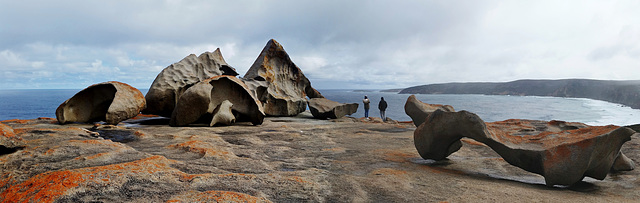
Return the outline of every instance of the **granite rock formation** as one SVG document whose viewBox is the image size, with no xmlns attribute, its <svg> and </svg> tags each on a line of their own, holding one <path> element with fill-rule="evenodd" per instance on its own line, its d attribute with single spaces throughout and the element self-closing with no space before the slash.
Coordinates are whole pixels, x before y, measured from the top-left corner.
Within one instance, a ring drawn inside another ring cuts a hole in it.
<svg viewBox="0 0 640 203">
<path fill-rule="evenodd" d="M 357 103 L 341 103 L 337 102 L 324 98 L 313 98 L 309 100 L 308 106 L 309 104 L 309 109 L 313 116 L 318 119 L 335 119 L 340 118 L 346 115 L 350 115 L 357 112 L 359 104 Z"/>
<path fill-rule="evenodd" d="M 255 125 L 262 124 L 265 115 L 261 104 L 241 80 L 233 76 L 222 75 L 205 80 L 193 86 L 183 93 L 178 102 L 171 118 L 170 125 L 175 126 L 183 126 L 194 123 L 205 118 L 206 123 L 212 125 L 218 123 L 220 117 L 228 123 L 235 119 L 235 121 L 249 121 Z M 233 115 L 229 115 L 229 112 L 223 109 L 228 108 L 229 104 L 224 104 L 227 99 L 230 102 Z M 219 122 L 221 125 L 226 122 Z"/>
<path fill-rule="evenodd" d="M 635 132 L 629 128 L 610 125 L 606 126 L 589 126 L 580 129 L 581 125 L 572 125 L 566 122 L 554 121 L 549 122 L 524 120 L 509 120 L 500 122 L 486 123 L 475 114 L 466 111 L 454 112 L 445 112 L 441 110 L 436 110 L 414 131 L 414 143 L 421 157 L 425 159 L 441 160 L 460 149 L 462 145 L 460 138 L 467 137 L 473 139 L 490 147 L 509 163 L 530 172 L 544 176 L 547 185 L 571 185 L 581 181 L 586 176 L 601 180 L 608 174 L 619 155 L 622 144 L 629 140 Z"/>
<path fill-rule="evenodd" d="M 623 153 L 621 152 L 620 152 L 615 160 L 611 169 L 613 171 L 630 171 L 635 169 L 635 163 Z"/>
<path fill-rule="evenodd" d="M 25 144 L 20 138 L 16 137 L 16 136 L 12 128 L 2 123 L 0 123 L 0 156 L 2 155 L 11 153 L 25 146 Z"/>
<path fill-rule="evenodd" d="M 232 103 L 228 100 L 224 100 L 221 104 L 216 107 L 212 113 L 213 117 L 209 125 L 210 126 L 214 126 L 218 124 L 225 125 L 231 125 L 236 122 L 235 121 L 235 116 L 234 116 L 232 111 L 233 103 Z"/>
<path fill-rule="evenodd" d="M 312 98 L 324 98 L 321 94 L 311 86 L 310 82 L 302 72 L 293 62 L 280 44 L 271 38 L 258 57 L 243 78 L 248 85 L 263 104 L 265 113 L 270 116 L 294 116 L 306 110 L 307 102 L 307 97 Z"/>
<path fill-rule="evenodd" d="M 415 125 L 416 126 L 420 126 L 425 120 L 429 115 L 431 113 L 438 109 L 447 112 L 456 112 L 452 106 L 448 105 L 430 104 L 424 103 L 417 99 L 415 95 L 408 96 L 408 98 L 404 106 L 405 112 L 408 116 L 410 116 Z"/>
<path fill-rule="evenodd" d="M 545 202 L 635 202 L 640 199 L 639 170 L 622 172 L 607 176 L 604 181 L 592 181 L 574 186 L 545 188 L 543 177 L 512 166 L 487 146 L 467 138 L 462 139 L 463 147 L 443 161 L 423 160 L 413 145 L 414 124 L 406 123 L 395 124 L 362 122 L 350 117 L 328 120 L 312 119 L 311 113 L 304 112 L 295 117 L 267 117 L 259 128 L 239 124 L 214 128 L 172 127 L 157 123 L 144 125 L 145 116 L 125 121 L 126 125 L 96 127 L 92 124 L 59 125 L 54 119 L 12 120 L 0 122 L 12 128 L 16 137 L 25 143 L 24 148 L 12 153 L 0 156 L 0 202 L 250 202 L 256 201 L 289 202 L 422 202 L 426 201 L 449 202 L 518 202 L 523 200 Z M 640 160 L 640 136 L 632 136 L 632 140 L 623 145 L 622 151 L 632 160 Z"/>
<path fill-rule="evenodd" d="M 135 117 L 147 106 L 143 95 L 139 90 L 124 83 L 113 81 L 91 85 L 77 93 L 71 98 L 62 103 L 56 110 L 56 116 L 59 123 L 64 124 L 72 122 L 89 122 L 104 121 L 109 124 L 116 124 L 124 120 Z"/>
<path fill-rule="evenodd" d="M 215 76 L 226 75 L 237 76 L 238 74 L 235 69 L 228 65 L 224 59 L 219 49 L 217 49 L 213 52 L 206 52 L 198 56 L 191 54 L 178 62 L 168 66 L 159 73 L 150 87 L 148 92 L 145 97 L 148 103 L 144 113 L 158 115 L 166 117 L 170 117 L 181 94 L 185 92 L 190 87 L 202 81 Z"/>
</svg>

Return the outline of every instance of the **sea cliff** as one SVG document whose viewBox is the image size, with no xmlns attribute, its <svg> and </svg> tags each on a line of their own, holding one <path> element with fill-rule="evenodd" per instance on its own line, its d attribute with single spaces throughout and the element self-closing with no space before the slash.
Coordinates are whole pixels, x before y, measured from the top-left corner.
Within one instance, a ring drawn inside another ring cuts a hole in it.
<svg viewBox="0 0 640 203">
<path fill-rule="evenodd" d="M 498 95 L 544 96 L 586 98 L 600 100 L 626 105 L 636 109 L 640 109 L 640 80 L 619 81 L 603 80 L 575 79 L 564 79 L 562 80 L 522 80 L 500 83 L 481 82 L 475 83 L 454 83 L 434 84 L 417 86 L 406 88 L 399 92 L 401 94 L 475 94 Z"/>
</svg>

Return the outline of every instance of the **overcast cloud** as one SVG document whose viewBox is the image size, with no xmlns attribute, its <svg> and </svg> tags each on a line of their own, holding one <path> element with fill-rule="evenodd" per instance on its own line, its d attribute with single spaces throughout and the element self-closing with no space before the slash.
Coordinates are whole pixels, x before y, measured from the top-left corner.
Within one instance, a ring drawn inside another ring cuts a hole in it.
<svg viewBox="0 0 640 203">
<path fill-rule="evenodd" d="M 220 48 L 227 62 L 243 76 L 269 39 L 273 38 L 282 44 L 293 60 L 318 89 L 348 88 L 369 89 L 399 88 L 432 83 L 455 82 L 508 81 L 520 79 L 547 79 L 580 78 L 622 80 L 640 79 L 640 1 L 422 1 L 261 1 L 182 1 L 178 0 L 154 1 L 1 1 L 0 6 L 0 88 L 82 88 L 95 83 L 117 80 L 146 90 L 162 69 L 192 53 L 197 55 Z"/>
</svg>

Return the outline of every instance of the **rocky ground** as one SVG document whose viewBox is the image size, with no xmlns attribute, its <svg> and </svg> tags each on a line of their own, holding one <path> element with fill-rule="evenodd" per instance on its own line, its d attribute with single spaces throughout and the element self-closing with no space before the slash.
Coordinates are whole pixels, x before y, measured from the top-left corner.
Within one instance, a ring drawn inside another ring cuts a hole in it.
<svg viewBox="0 0 640 203">
<path fill-rule="evenodd" d="M 321 202 L 518 202 L 632 202 L 640 199 L 640 170 L 611 174 L 603 181 L 587 178 L 582 182 L 570 187 L 546 187 L 543 177 L 510 165 L 488 147 L 471 140 L 466 140 L 461 150 L 451 155 L 448 160 L 437 162 L 420 158 L 413 144 L 413 132 L 416 128 L 410 123 L 387 123 L 364 121 L 353 117 L 334 120 L 313 120 L 307 111 L 296 117 L 268 117 L 260 127 L 242 123 L 226 127 L 168 127 L 168 121 L 157 118 L 130 120 L 117 126 L 81 124 L 59 125 L 54 119 L 14 120 L 0 122 L 13 129 L 2 128 L 5 140 L 10 139 L 25 147 L 3 148 L 0 157 L 0 202 L 53 202 L 101 201 L 106 202 L 191 202 L 196 201 Z M 636 163 L 640 163 L 640 140 L 637 133 L 621 150 Z"/>
</svg>

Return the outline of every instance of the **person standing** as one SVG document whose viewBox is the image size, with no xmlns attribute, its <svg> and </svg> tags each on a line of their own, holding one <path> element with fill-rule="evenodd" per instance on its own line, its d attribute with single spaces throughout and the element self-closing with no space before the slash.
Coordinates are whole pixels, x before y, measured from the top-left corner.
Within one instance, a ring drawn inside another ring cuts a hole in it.
<svg viewBox="0 0 640 203">
<path fill-rule="evenodd" d="M 369 116 L 368 115 L 370 107 L 370 101 L 366 95 L 365 95 L 363 100 L 365 113 L 365 118 L 367 118 L 368 120 Z"/>
<path fill-rule="evenodd" d="M 387 107 L 387 103 L 384 99 L 384 97 L 381 97 L 381 101 L 379 103 L 378 107 L 380 111 L 381 117 L 383 122 L 386 121 L 385 110 L 386 112 Z"/>
</svg>

